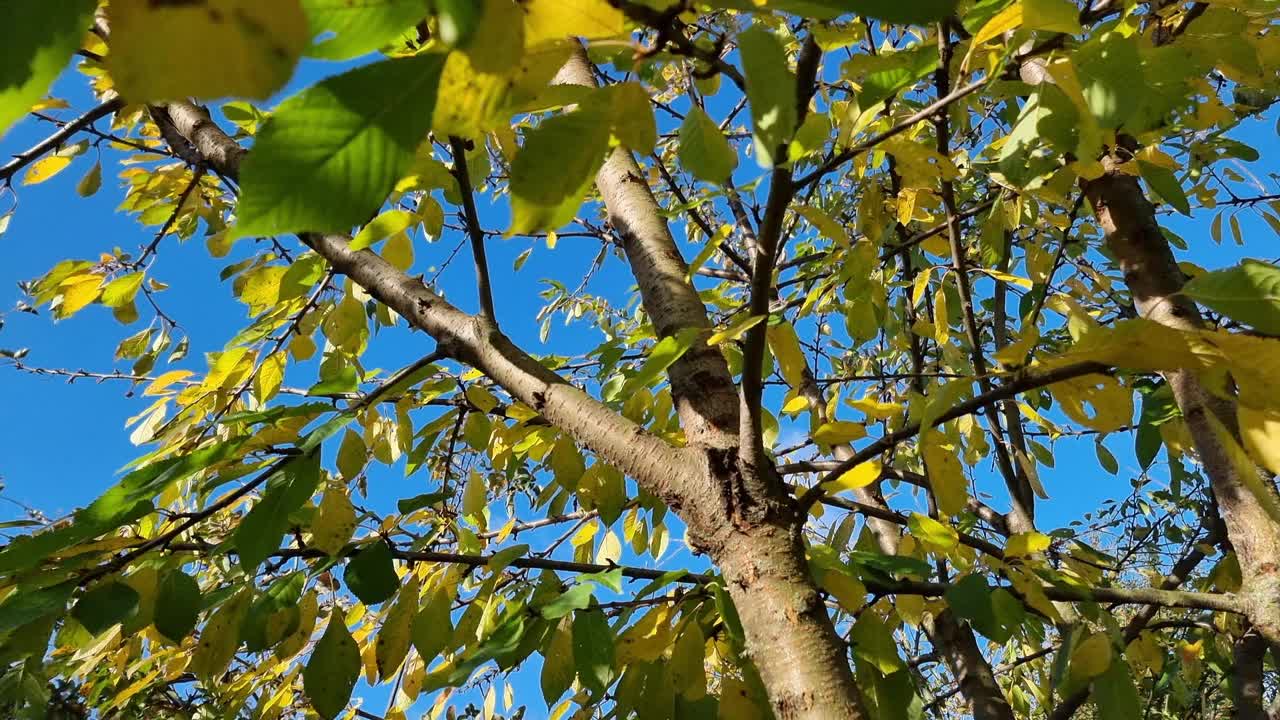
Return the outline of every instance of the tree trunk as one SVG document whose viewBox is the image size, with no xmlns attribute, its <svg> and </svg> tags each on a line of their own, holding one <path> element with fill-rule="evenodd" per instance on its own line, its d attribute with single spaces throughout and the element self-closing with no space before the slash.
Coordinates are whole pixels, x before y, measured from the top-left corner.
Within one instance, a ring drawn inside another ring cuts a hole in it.
<svg viewBox="0 0 1280 720">
<path fill-rule="evenodd" d="M 1248 617 L 1260 634 L 1272 643 L 1280 642 L 1280 527 L 1270 518 L 1262 503 L 1245 484 L 1216 426 L 1219 422 L 1239 442 L 1235 402 L 1209 393 L 1191 371 L 1173 371 L 1164 373 L 1193 440 L 1242 571 L 1241 599 L 1245 602 Z M 1195 303 L 1179 293 L 1185 280 L 1161 231 L 1153 207 L 1143 193 L 1137 179 L 1118 170 L 1119 161 L 1109 157 L 1104 159 L 1105 174 L 1097 179 L 1080 183 L 1107 235 L 1107 247 L 1119 265 L 1140 316 L 1179 330 L 1197 330 L 1205 326 Z"/>
<path fill-rule="evenodd" d="M 865 717 L 852 676 L 847 648 L 834 630 L 826 608 L 814 586 L 805 558 L 799 530 L 801 522 L 793 516 L 781 523 L 759 526 L 747 532 L 734 532 L 712 555 L 721 569 L 743 625 L 749 655 L 758 670 L 778 720 L 802 719 L 839 720 Z"/>
</svg>

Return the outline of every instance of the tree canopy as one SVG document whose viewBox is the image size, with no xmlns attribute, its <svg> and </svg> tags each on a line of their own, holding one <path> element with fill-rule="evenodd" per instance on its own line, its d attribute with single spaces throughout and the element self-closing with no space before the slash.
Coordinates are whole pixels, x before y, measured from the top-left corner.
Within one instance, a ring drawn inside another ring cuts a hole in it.
<svg viewBox="0 0 1280 720">
<path fill-rule="evenodd" d="M 65 0 L 6 4 L 0 14 L 0 133 L 21 122 L 49 133 L 0 159 L 0 233 L 22 217 L 28 187 L 76 173 L 79 197 L 110 193 L 142 227 L 134 241 L 103 237 L 97 256 L 63 258 L 38 278 L 22 278 L 24 322 L 117 323 L 115 350 L 84 346 L 81 369 L 42 366 L 38 349 L 0 344 L 6 372 L 118 383 L 137 398 L 128 432 L 140 455 L 93 502 L 65 517 L 12 520 L 0 553 L 0 706 L 8 717 L 192 718 L 366 717 L 741 718 L 1276 718 L 1280 624 L 1280 268 L 1264 259 L 1208 263 L 1227 242 L 1264 256 L 1280 232 L 1272 107 L 1280 96 L 1280 7 L 1262 0 L 700 0 Z M 209 306 L 240 303 L 243 322 L 230 337 L 169 311 L 166 296 L 199 276 L 222 281 Z M 1047 487 L 1060 462 L 1109 498 L 1081 507 L 1070 486 Z M 88 104 L 49 95 L 57 78 L 75 77 Z M 185 241 L 204 247 L 199 261 L 166 262 Z M 386 708 L 364 701 L 379 686 Z"/>
</svg>

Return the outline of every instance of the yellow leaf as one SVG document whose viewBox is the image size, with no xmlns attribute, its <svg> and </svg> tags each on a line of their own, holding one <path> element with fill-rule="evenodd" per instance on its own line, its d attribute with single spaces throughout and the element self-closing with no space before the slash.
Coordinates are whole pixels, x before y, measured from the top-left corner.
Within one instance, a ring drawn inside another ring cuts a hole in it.
<svg viewBox="0 0 1280 720">
<path fill-rule="evenodd" d="M 193 372 L 186 370 L 173 370 L 165 373 L 155 378 L 147 387 L 143 392 L 143 396 L 150 396 L 159 394 L 176 382 L 183 380 L 194 375 Z"/>
<path fill-rule="evenodd" d="M 796 395 L 785 402 L 782 408 L 783 414 L 793 415 L 803 411 L 808 408 L 809 402 L 807 397 L 802 395 Z"/>
<path fill-rule="evenodd" d="M 1112 662 L 1112 647 L 1110 638 L 1104 633 L 1095 633 L 1084 640 L 1074 649 L 1071 655 L 1071 674 L 1082 679 L 1087 679 L 1095 677 L 1105 672 Z"/>
<path fill-rule="evenodd" d="M 849 613 L 856 613 L 866 605 L 866 589 L 862 582 L 839 570 L 830 570 L 823 575 L 820 583 L 823 589 L 830 593 L 837 601 L 843 610 Z"/>
<path fill-rule="evenodd" d="M 407 211 L 394 209 L 381 213 L 363 227 L 351 241 L 349 247 L 353 250 L 364 249 L 394 234 L 404 231 L 415 221 L 415 215 Z"/>
<path fill-rule="evenodd" d="M 310 590 L 302 598 L 298 606 L 300 614 L 298 627 L 289 635 L 285 637 L 274 649 L 274 656 L 280 660 L 289 660 L 300 652 L 309 640 L 314 630 L 318 614 L 318 598 L 315 590 Z"/>
<path fill-rule="evenodd" d="M 196 676 L 206 681 L 212 681 L 218 679 L 229 665 L 240 642 L 240 623 L 248 608 L 250 595 L 249 591 L 243 591 L 224 603 L 212 616 L 200 633 L 198 643 L 191 657 L 191 661 L 187 669 Z"/>
<path fill-rule="evenodd" d="M 1032 532 L 1019 533 L 1011 536 L 1005 546 L 1004 553 L 1007 558 L 1023 557 L 1040 553 L 1049 547 L 1051 540 L 1048 536 L 1038 532 Z"/>
<path fill-rule="evenodd" d="M 902 412 L 903 408 L 902 404 L 883 402 L 871 396 L 847 401 L 850 406 L 865 413 L 871 419 L 883 420 L 893 418 Z"/>
<path fill-rule="evenodd" d="M 487 389 L 478 385 L 473 384 L 468 386 L 465 392 L 465 396 L 469 402 L 481 411 L 487 413 L 491 412 L 498 406 L 499 402 L 497 398 Z"/>
<path fill-rule="evenodd" d="M 40 184 L 50 179 L 68 166 L 73 158 L 56 155 L 50 155 L 32 164 L 23 176 L 23 184 L 28 185 Z"/>
<path fill-rule="evenodd" d="M 938 505 L 938 510 L 944 515 L 953 515 L 963 510 L 968 504 L 968 484 L 955 448 L 948 441 L 944 434 L 936 430 L 928 430 L 921 434 L 921 451 L 930 484 Z"/>
<path fill-rule="evenodd" d="M 331 486 L 326 491 L 311 526 L 311 534 L 310 545 L 332 556 L 337 555 L 351 538 L 357 523 L 356 511 L 349 499 L 345 487 Z"/>
<path fill-rule="evenodd" d="M 111 24 L 110 52 L 107 61 L 108 71 L 121 95 L 133 102 L 172 100 L 193 97 L 204 99 L 234 96 L 265 100 L 287 83 L 301 53 L 311 40 L 308 22 L 298 0 L 202 0 L 160 3 L 149 0 L 113 0 L 108 11 Z"/>
<path fill-rule="evenodd" d="M 399 232 L 392 235 L 382 249 L 381 256 L 397 269 L 407 270 L 413 265 L 414 257 L 414 252 L 411 239 L 406 232 Z"/>
<path fill-rule="evenodd" d="M 829 215 L 817 207 L 805 205 L 797 208 L 796 212 L 807 220 L 825 237 L 846 248 L 851 247 L 852 243 L 847 230 L 838 222 Z"/>
<path fill-rule="evenodd" d="M 276 353 L 265 358 L 254 379 L 254 394 L 260 403 L 264 404 L 278 393 L 283 381 L 286 357 L 284 353 Z"/>
<path fill-rule="evenodd" d="M 59 287 L 61 301 L 54 309 L 55 318 L 61 319 L 69 317 L 98 299 L 102 285 L 103 276 L 95 274 L 86 274 L 73 276 L 62 282 Z"/>
<path fill-rule="evenodd" d="M 908 525 L 912 535 L 928 549 L 937 552 L 946 552 L 958 546 L 958 534 L 955 529 L 936 520 L 920 513 L 912 513 L 909 518 Z"/>
<path fill-rule="evenodd" d="M 975 36 L 972 43 L 975 47 L 999 36 L 1023 24 L 1023 4 L 1020 0 L 1010 5 L 987 21 Z"/>
<path fill-rule="evenodd" d="M 116 278 L 110 282 L 102 289 L 101 302 L 108 307 L 117 308 L 132 302 L 140 288 L 144 278 L 143 273 L 130 273 Z"/>
<path fill-rule="evenodd" d="M 1164 664 L 1164 653 L 1155 634 L 1150 631 L 1142 631 L 1137 638 L 1130 642 L 1125 653 L 1130 665 L 1137 669 L 1143 669 L 1152 674 L 1160 674 Z"/>
<path fill-rule="evenodd" d="M 1112 432 L 1130 424 L 1133 417 L 1132 390 L 1122 385 L 1114 377 L 1094 374 L 1058 382 L 1051 386 L 1052 394 L 1059 400 L 1063 412 L 1075 422 L 1103 432 Z M 1094 409 L 1092 416 L 1085 408 L 1086 403 Z"/>
<path fill-rule="evenodd" d="M 526 46 L 532 47 L 551 41 L 565 40 L 570 37 L 581 37 L 588 40 L 614 37 L 622 34 L 625 29 L 625 19 L 621 12 L 612 7 L 607 0 L 531 0 L 524 4 Z"/>
<path fill-rule="evenodd" d="M 995 279 L 1027 289 L 1030 289 L 1034 286 L 1031 280 L 1007 273 L 988 269 L 981 269 L 984 273 Z"/>
<path fill-rule="evenodd" d="M 1245 447 L 1255 459 L 1273 473 L 1280 474 L 1280 414 L 1272 410 L 1260 410 L 1240 402 L 1237 412 L 1241 435 Z"/>
<path fill-rule="evenodd" d="M 865 487 L 878 480 L 882 472 L 882 467 L 880 461 L 870 461 L 860 464 L 849 470 L 828 484 L 835 491 Z"/>
<path fill-rule="evenodd" d="M 815 441 L 823 445 L 833 445 L 844 444 L 866 437 L 865 427 L 861 424 L 844 421 L 826 422 L 813 432 L 812 436 Z"/>
<path fill-rule="evenodd" d="M 658 660 L 669 646 L 672 638 L 672 628 L 670 622 L 670 606 L 664 605 L 654 608 L 621 634 L 617 642 L 617 661 L 623 666 L 638 662 L 652 662 Z"/>
<path fill-rule="evenodd" d="M 707 344 L 713 346 L 720 344 L 727 341 L 733 341 L 742 337 L 748 330 L 766 319 L 765 315 L 759 315 L 755 316 L 748 316 L 728 327 L 714 333 L 707 339 Z"/>
<path fill-rule="evenodd" d="M 798 337 L 793 326 L 785 322 L 768 327 L 767 332 L 768 346 L 778 362 L 781 373 L 788 384 L 795 389 L 801 386 L 807 365 L 799 343 Z"/>
<path fill-rule="evenodd" d="M 419 610 L 420 585 L 416 575 L 411 574 L 408 580 L 398 593 L 395 603 L 388 612 L 377 637 L 375 649 L 375 659 L 379 678 L 384 681 L 396 674 L 404 660 L 410 645 L 412 624 Z"/>
<path fill-rule="evenodd" d="M 731 676 L 726 676 L 721 679 L 720 700 L 717 717 L 718 720 L 760 720 L 768 716 L 757 704 L 748 687 L 743 681 Z"/>
</svg>

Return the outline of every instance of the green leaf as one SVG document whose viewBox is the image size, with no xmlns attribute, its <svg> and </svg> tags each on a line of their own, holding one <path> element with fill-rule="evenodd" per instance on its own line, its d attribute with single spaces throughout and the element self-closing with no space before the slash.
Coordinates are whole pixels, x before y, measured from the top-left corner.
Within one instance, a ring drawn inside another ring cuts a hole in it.
<svg viewBox="0 0 1280 720">
<path fill-rule="evenodd" d="M 636 375 L 627 380 L 626 387 L 635 389 L 646 387 L 656 381 L 661 374 L 688 351 L 696 340 L 698 333 L 696 329 L 686 329 L 660 340 L 654 347 Z M 629 394 L 625 389 L 623 395 Z"/>
<path fill-rule="evenodd" d="M 797 121 L 796 78 L 789 68 L 785 51 L 780 41 L 760 24 L 754 24 L 751 28 L 739 35 L 739 48 L 745 73 L 746 91 L 751 109 L 757 159 L 761 167 L 768 168 L 786 160 L 776 154 L 784 152 L 795 131 Z"/>
<path fill-rule="evenodd" d="M 390 547 L 380 539 L 359 551 L 348 562 L 343 578 L 351 592 L 366 605 L 378 604 L 392 597 L 399 586 L 399 579 L 395 571 L 393 554 Z"/>
<path fill-rule="evenodd" d="M 1097 720 L 1131 720 L 1143 716 L 1143 708 L 1127 663 L 1119 659 L 1112 662 L 1106 671 L 1094 678 L 1092 684 L 1092 695 L 1097 711 Z"/>
<path fill-rule="evenodd" d="M 76 189 L 78 194 L 82 197 L 89 197 L 95 194 L 101 188 L 102 172 L 101 162 L 95 162 L 89 172 L 84 175 L 77 185 Z"/>
<path fill-rule="evenodd" d="M 304 690 L 314 709 L 324 718 L 334 718 L 345 709 L 359 676 L 361 668 L 360 650 L 345 624 L 342 612 L 335 609 L 303 672 Z"/>
<path fill-rule="evenodd" d="M 596 693 L 602 693 L 611 684 L 614 677 L 615 648 L 613 635 L 603 611 L 595 609 L 576 613 L 573 621 L 572 632 L 574 664 L 580 681 L 583 685 Z"/>
<path fill-rule="evenodd" d="M 1135 38 L 1126 38 L 1114 33 L 1090 41 L 1076 51 L 1075 58 L 1081 77 L 1086 102 L 1101 126 L 1108 129 L 1120 128 L 1144 103 L 1145 91 L 1141 62 Z"/>
<path fill-rule="evenodd" d="M 42 617 L 55 613 L 62 613 L 76 587 L 75 582 L 68 582 L 50 587 L 32 590 L 20 587 L 0 602 L 0 635 L 5 635 Z"/>
<path fill-rule="evenodd" d="M 1271 335 L 1280 335 L 1280 268 L 1268 263 L 1246 258 L 1241 264 L 1231 268 L 1205 273 L 1189 281 L 1183 288 L 1182 292 L 1198 302 L 1232 319 L 1250 326 L 1259 331 Z"/>
<path fill-rule="evenodd" d="M 452 493 L 440 492 L 433 492 L 419 495 L 397 501 L 397 508 L 401 515 L 408 514 L 422 508 L 430 506 L 441 502 L 451 497 Z"/>
<path fill-rule="evenodd" d="M 513 196 L 521 201 L 543 208 L 554 208 L 567 201 L 581 202 L 579 191 L 590 181 L 602 163 L 609 139 L 609 125 L 604 112 L 600 108 L 592 107 L 549 118 L 526 134 L 524 144 L 512 163 L 510 187 Z"/>
<path fill-rule="evenodd" d="M 707 182 L 719 184 L 725 182 L 736 168 L 738 162 L 737 155 L 719 128 L 701 107 L 694 106 L 686 115 L 679 132 L 679 144 L 678 157 L 683 167 L 697 178 Z"/>
<path fill-rule="evenodd" d="M 1139 160 L 1138 165 L 1142 176 L 1160 198 L 1171 205 L 1180 213 L 1187 216 L 1191 215 L 1190 203 L 1173 171 L 1161 166 Z"/>
<path fill-rule="evenodd" d="M 426 17 L 429 10 L 429 0 L 362 0 L 358 3 L 341 0 L 300 0 L 308 18 L 312 37 L 333 33 L 310 48 L 306 55 L 331 60 L 344 60 L 361 56 L 393 43 L 401 33 Z"/>
<path fill-rule="evenodd" d="M 550 642 L 543 653 L 544 660 L 540 676 L 540 684 L 544 699 L 549 708 L 557 701 L 572 684 L 575 676 L 575 669 L 572 643 L 573 639 L 571 630 L 567 623 L 561 623 L 553 630 Z"/>
<path fill-rule="evenodd" d="M 440 37 L 443 42 L 454 47 L 466 44 L 476 31 L 482 15 L 484 2 L 476 0 L 436 0 L 436 14 Z"/>
<path fill-rule="evenodd" d="M 817 19 L 830 20 L 845 14 L 854 13 L 873 19 L 891 23 L 914 24 L 923 24 L 935 22 L 952 14 L 958 4 L 956 0 L 772 0 L 763 8 L 754 0 L 716 0 L 713 5 L 748 11 L 770 11 L 779 10 Z"/>
<path fill-rule="evenodd" d="M 252 595 L 248 590 L 238 593 L 216 610 L 200 632 L 199 640 L 188 667 L 189 671 L 206 682 L 220 679 L 232 660 L 240 643 L 240 626 Z"/>
<path fill-rule="evenodd" d="M 97 4 L 96 0 L 62 0 L 54 3 L 28 2 L 11 2 L 4 5 L 4 22 L 0 24 L 0 137 L 35 104 L 43 97 L 56 78 L 68 64 L 90 23 L 91 16 Z"/>
<path fill-rule="evenodd" d="M 320 460 L 317 452 L 298 457 L 286 464 L 282 470 L 269 481 L 262 498 L 241 521 L 235 532 L 235 542 L 241 564 L 249 573 L 280 547 L 280 541 L 289 528 L 288 516 L 302 507 L 315 492 L 320 482 Z"/>
<path fill-rule="evenodd" d="M 451 602 L 447 594 L 442 589 L 438 589 L 430 595 L 413 620 L 411 631 L 412 642 L 423 662 L 429 665 L 450 642 L 453 634 L 451 619 Z"/>
<path fill-rule="evenodd" d="M 926 76 L 937 68 L 939 57 L 936 44 L 930 43 L 898 52 L 875 55 L 857 55 L 845 64 L 844 70 L 846 75 L 862 70 L 862 88 L 858 96 L 858 107 L 868 109 Z"/>
<path fill-rule="evenodd" d="M 272 647 L 296 630 L 301 620 L 299 606 L 306 581 L 306 572 L 293 572 L 276 579 L 251 605 L 241 625 L 241 635 L 248 652 L 260 652 Z"/>
<path fill-rule="evenodd" d="M 180 643 L 195 627 L 201 605 L 201 595 L 199 585 L 194 578 L 178 570 L 173 570 L 163 576 L 158 585 L 155 607 L 154 625 L 162 635 L 175 643 Z"/>
<path fill-rule="evenodd" d="M 122 582 L 110 581 L 99 585 L 82 596 L 72 610 L 72 615 L 91 633 L 96 635 L 125 620 L 138 609 L 140 597 L 136 590 Z"/>
<path fill-rule="evenodd" d="M 233 237 L 307 231 L 344 231 L 369 219 L 413 161 L 415 149 L 429 131 L 444 55 L 427 54 L 372 63 L 326 80 L 285 101 L 263 127 L 242 166 L 239 218 Z"/>
<path fill-rule="evenodd" d="M 539 608 L 540 615 L 547 619 L 559 619 L 577 610 L 581 610 L 588 607 L 594 591 L 592 585 L 584 582 L 578 582 L 554 599 Z"/>
</svg>

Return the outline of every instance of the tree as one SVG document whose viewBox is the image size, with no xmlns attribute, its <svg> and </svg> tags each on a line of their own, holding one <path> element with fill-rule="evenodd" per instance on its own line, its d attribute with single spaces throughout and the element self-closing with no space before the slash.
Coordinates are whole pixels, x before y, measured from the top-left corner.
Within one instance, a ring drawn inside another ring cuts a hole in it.
<svg viewBox="0 0 1280 720">
<path fill-rule="evenodd" d="M 535 668 L 552 715 L 733 718 L 1068 717 L 1091 701 L 1095 717 L 1266 716 L 1280 642 L 1280 392 L 1280 268 L 1258 260 L 1208 272 L 1175 256 L 1221 242 L 1223 217 L 1245 247 L 1239 213 L 1256 213 L 1280 233 L 1279 197 L 1238 169 L 1260 155 L 1233 133 L 1270 109 L 1279 90 L 1275 6 L 1262 0 L 1170 2 L 787 0 L 385 0 L 354 5 L 321 1 L 73 2 L 10 7 L 0 122 L 65 107 L 44 94 L 72 57 L 99 100 L 0 167 L 9 192 L 49 179 L 94 145 L 101 154 L 77 190 L 103 193 L 104 162 L 119 162 L 125 210 L 157 231 L 136 249 L 62 261 L 29 285 L 30 309 L 141 324 L 115 352 L 131 369 L 104 373 L 39 367 L 16 347 L 5 351 L 14 370 L 127 381 L 149 399 L 130 436 L 146 453 L 93 504 L 0 547 L 0 701 L 32 717 L 71 680 L 86 712 L 136 714 L 169 702 L 209 716 L 376 715 L 351 703 L 358 683 L 392 683 L 391 718 L 432 693 L 439 714 L 457 691 Z M 186 354 L 193 338 L 163 310 L 165 288 L 227 258 L 222 277 L 250 315 L 245 327 L 202 361 Z M 1036 520 L 1048 498 L 1039 476 L 1057 457 L 1094 451 L 1097 476 L 1115 476 L 1113 500 L 1058 530 Z M 501 293 L 533 252 L 593 260 L 585 277 L 552 277 L 536 319 Z M 545 342 L 558 315 L 592 325 L 598 345 L 583 352 L 564 342 L 542 356 L 512 340 L 535 321 Z M 451 239 L 471 248 L 475 292 L 448 294 L 426 268 L 451 262 Z M 342 71 L 269 106 L 303 56 L 345 62 Z M 165 246 L 200 234 L 209 266 L 166 267 Z M 1180 238 L 1160 223 L 1171 212 L 1212 219 L 1211 237 Z M 410 361 L 395 373 L 376 370 L 365 351 L 384 344 Z M 502 242 L 529 245 L 506 277 L 487 258 Z M 665 551 L 679 532 L 699 559 L 671 564 Z M 597 271 L 628 277 L 634 292 L 591 287 Z M 395 488 L 395 507 L 366 499 L 374 483 Z M 536 715 L 542 700 L 515 700 Z"/>
</svg>

